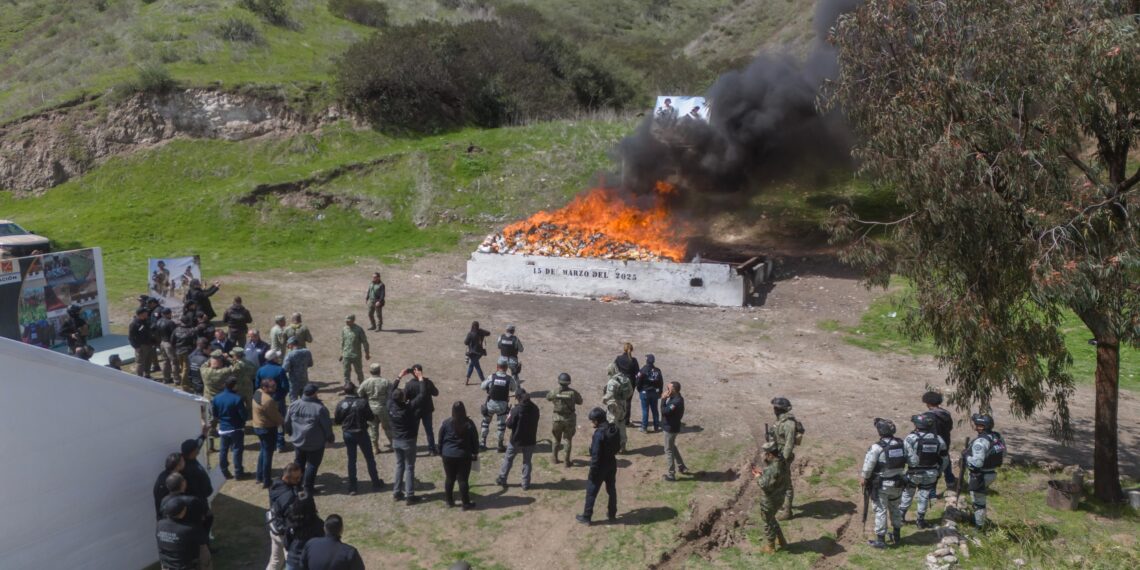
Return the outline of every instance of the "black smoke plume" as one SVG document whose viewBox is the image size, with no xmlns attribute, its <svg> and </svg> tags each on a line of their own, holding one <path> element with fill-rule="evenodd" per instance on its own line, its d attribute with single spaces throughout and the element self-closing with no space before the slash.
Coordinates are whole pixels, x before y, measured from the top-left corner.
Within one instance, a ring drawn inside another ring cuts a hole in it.
<svg viewBox="0 0 1140 570">
<path fill-rule="evenodd" d="M 814 17 L 816 41 L 809 55 L 801 61 L 786 53 L 761 53 L 747 67 L 722 74 L 708 91 L 706 99 L 710 112 L 710 122 L 683 119 L 665 125 L 650 116 L 617 147 L 622 163 L 621 186 L 636 195 L 648 192 L 658 180 L 677 181 L 687 194 L 732 193 L 756 189 L 764 183 L 792 176 L 809 166 L 829 168 L 850 167 L 851 136 L 840 111 L 819 112 L 817 99 L 822 84 L 838 75 L 837 50 L 827 42 L 830 30 L 841 15 L 855 9 L 862 0 L 817 0 Z"/>
</svg>

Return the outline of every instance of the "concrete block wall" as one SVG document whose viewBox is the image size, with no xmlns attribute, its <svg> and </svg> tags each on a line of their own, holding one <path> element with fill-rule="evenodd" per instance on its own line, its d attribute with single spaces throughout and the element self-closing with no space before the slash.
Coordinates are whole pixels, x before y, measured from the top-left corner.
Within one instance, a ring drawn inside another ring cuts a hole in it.
<svg viewBox="0 0 1140 570">
<path fill-rule="evenodd" d="M 638 301 L 713 306 L 741 306 L 744 302 L 745 289 L 744 278 L 737 274 L 733 266 L 726 264 L 623 261 L 592 258 L 568 258 L 474 252 L 467 264 L 467 284 L 478 288 L 497 291 L 528 292 L 591 298 L 610 296 Z"/>
</svg>

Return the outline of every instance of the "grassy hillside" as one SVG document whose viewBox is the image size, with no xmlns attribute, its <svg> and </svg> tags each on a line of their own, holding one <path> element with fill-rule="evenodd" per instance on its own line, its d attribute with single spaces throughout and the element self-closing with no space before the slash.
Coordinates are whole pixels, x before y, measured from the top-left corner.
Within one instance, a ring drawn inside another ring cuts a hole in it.
<svg viewBox="0 0 1140 570">
<path fill-rule="evenodd" d="M 19 199 L 0 192 L 0 212 L 55 240 L 58 247 L 103 246 L 110 292 L 115 297 L 131 296 L 144 286 L 147 257 L 199 254 L 207 275 L 281 267 L 300 270 L 350 263 L 357 258 L 394 258 L 418 252 L 453 248 L 466 233 L 479 237 L 498 220 L 513 219 L 541 208 L 555 206 L 591 183 L 594 173 L 609 167 L 608 151 L 633 125 L 629 121 L 599 120 L 580 122 L 555 122 L 511 129 L 471 130 L 415 140 L 388 138 L 373 132 L 334 126 L 317 135 L 299 135 L 288 139 L 241 142 L 178 140 L 156 148 L 108 161 L 90 174 L 64 184 L 39 197 Z M 380 162 L 308 190 L 352 202 L 318 209 L 313 198 L 297 195 L 284 199 L 271 196 L 248 206 L 237 202 L 257 185 L 303 179 L 339 166 L 369 161 Z"/>
<path fill-rule="evenodd" d="M 332 62 L 351 43 L 375 31 L 331 15 L 324 0 L 286 0 L 292 26 L 272 26 L 231 0 L 131 0 L 3 0 L 0 9 L 0 123 L 87 93 L 101 93 L 134 77 L 140 66 L 163 65 L 174 78 L 191 85 L 272 86 L 292 95 L 312 90 L 327 98 Z M 683 85 L 689 90 L 700 91 L 726 66 L 753 52 L 759 45 L 786 38 L 799 43 L 809 26 L 812 1 L 764 2 L 729 0 L 568 0 L 560 3 L 541 0 L 482 0 L 455 2 L 428 0 L 386 0 L 393 26 L 428 19 L 454 22 L 474 18 L 494 17 L 496 9 L 518 4 L 530 5 L 548 20 L 547 26 L 585 48 L 585 52 L 618 68 L 648 96 Z M 254 29 L 255 41 L 224 40 L 223 26 L 238 20 Z M 752 25 L 757 21 L 772 21 L 771 26 Z M 748 30 L 743 36 L 731 30 Z"/>
</svg>

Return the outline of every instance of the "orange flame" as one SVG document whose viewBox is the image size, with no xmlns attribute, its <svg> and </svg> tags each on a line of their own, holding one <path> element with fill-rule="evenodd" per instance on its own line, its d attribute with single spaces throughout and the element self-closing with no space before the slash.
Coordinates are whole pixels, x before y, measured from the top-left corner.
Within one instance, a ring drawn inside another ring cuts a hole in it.
<svg viewBox="0 0 1140 570">
<path fill-rule="evenodd" d="M 585 257 L 638 257 L 627 253 L 632 249 L 675 261 L 684 261 L 687 253 L 687 239 L 691 232 L 690 225 L 671 216 L 666 198 L 676 193 L 675 186 L 662 181 L 657 183 L 651 203 L 646 209 L 632 204 L 610 188 L 594 188 L 577 196 L 563 208 L 553 211 L 540 211 L 527 219 L 510 225 L 503 230 L 502 235 L 517 242 L 524 240 L 542 255 L 573 255 Z"/>
</svg>

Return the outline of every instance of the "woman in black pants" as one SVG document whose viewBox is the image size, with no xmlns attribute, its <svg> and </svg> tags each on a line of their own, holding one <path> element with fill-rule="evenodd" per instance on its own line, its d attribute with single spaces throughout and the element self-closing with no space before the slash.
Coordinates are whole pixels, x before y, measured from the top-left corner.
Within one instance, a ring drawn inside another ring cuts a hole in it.
<svg viewBox="0 0 1140 570">
<path fill-rule="evenodd" d="M 473 321 L 471 328 L 465 338 L 466 355 L 468 365 L 466 375 L 465 385 L 469 384 L 473 372 L 477 372 L 480 384 L 485 380 L 484 373 L 481 368 L 480 359 L 487 354 L 484 345 L 484 339 L 491 334 L 490 332 L 481 328 L 478 321 Z"/>
<path fill-rule="evenodd" d="M 453 404 L 451 417 L 443 421 L 439 430 L 439 442 L 445 477 L 445 496 L 448 507 L 455 507 L 453 492 L 455 484 L 458 480 L 463 510 L 471 510 L 475 505 L 469 498 L 469 478 L 473 461 L 477 460 L 478 447 L 477 430 L 475 424 L 467 415 L 463 402 L 458 401 Z"/>
</svg>

